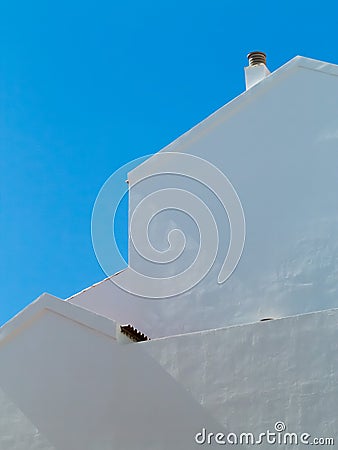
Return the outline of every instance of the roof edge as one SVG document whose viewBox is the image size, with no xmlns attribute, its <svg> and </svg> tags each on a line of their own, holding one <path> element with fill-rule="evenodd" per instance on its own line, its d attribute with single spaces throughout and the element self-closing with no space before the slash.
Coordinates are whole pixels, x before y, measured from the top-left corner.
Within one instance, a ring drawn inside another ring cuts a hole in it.
<svg viewBox="0 0 338 450">
<path fill-rule="evenodd" d="M 138 182 L 140 178 L 147 175 L 149 161 L 153 160 L 159 152 L 173 152 L 182 151 L 195 140 L 209 131 L 221 122 L 225 121 L 228 117 L 233 115 L 249 101 L 251 101 L 271 88 L 273 83 L 288 75 L 292 74 L 295 69 L 299 67 L 324 73 L 331 75 L 338 76 L 338 65 L 302 56 L 296 56 L 271 73 L 255 85 L 249 89 L 244 91 L 239 95 L 218 109 L 187 131 L 178 137 L 128 173 L 129 187 Z"/>
<path fill-rule="evenodd" d="M 122 269 L 107 277 L 100 281 L 93 284 L 70 296 L 65 299 L 67 302 L 84 293 L 90 290 L 91 289 L 96 287 L 106 282 L 112 280 L 110 279 L 116 276 L 117 276 L 126 270 L 127 270 L 128 267 L 126 267 Z"/>
<path fill-rule="evenodd" d="M 299 314 L 289 315 L 288 316 L 272 318 L 271 320 L 265 321 L 260 320 L 237 324 L 221 327 L 189 332 L 154 338 L 148 341 L 141 342 L 141 344 L 145 345 L 149 342 L 155 342 L 159 341 L 172 339 L 181 338 L 185 336 L 192 336 L 208 334 L 212 334 L 217 332 L 235 329 L 265 326 L 273 326 L 272 323 L 284 321 L 292 319 L 296 320 L 304 318 L 308 318 L 318 314 L 326 314 L 329 316 L 333 314 L 338 313 L 338 308 L 330 308 L 328 309 L 308 312 Z"/>
<path fill-rule="evenodd" d="M 20 312 L 7 322 L 0 328 L 0 346 L 5 342 L 13 338 L 25 329 L 30 326 L 46 312 L 49 311 L 93 330 L 97 331 L 116 340 L 116 322 L 108 318 L 53 296 L 47 293 L 44 293 Z"/>
</svg>

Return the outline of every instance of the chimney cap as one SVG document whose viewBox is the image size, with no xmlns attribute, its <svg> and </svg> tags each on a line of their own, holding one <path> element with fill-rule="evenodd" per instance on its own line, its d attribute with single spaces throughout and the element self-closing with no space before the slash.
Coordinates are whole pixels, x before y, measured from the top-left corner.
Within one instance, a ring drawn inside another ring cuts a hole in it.
<svg viewBox="0 0 338 450">
<path fill-rule="evenodd" d="M 248 53 L 247 57 L 249 62 L 249 66 L 255 66 L 261 64 L 262 64 L 266 65 L 266 55 L 264 52 L 258 51 L 255 51 Z"/>
</svg>

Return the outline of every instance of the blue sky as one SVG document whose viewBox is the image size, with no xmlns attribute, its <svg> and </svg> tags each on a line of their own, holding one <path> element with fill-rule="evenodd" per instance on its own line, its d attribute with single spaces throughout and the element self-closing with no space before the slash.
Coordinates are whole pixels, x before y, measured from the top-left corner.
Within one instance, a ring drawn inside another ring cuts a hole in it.
<svg viewBox="0 0 338 450">
<path fill-rule="evenodd" d="M 157 151 L 244 90 L 243 68 L 246 64 L 246 54 L 252 50 L 262 50 L 268 54 L 268 67 L 273 71 L 297 54 L 338 64 L 338 5 L 336 1 L 312 2 L 230 2 L 225 0 L 191 1 L 89 1 L 12 1 L 0 5 L 0 138 L 1 148 L 0 171 L 0 237 L 1 248 L 0 325 L 43 292 L 65 298 L 105 277 L 96 260 L 91 244 L 90 223 L 93 204 L 100 188 L 107 178 L 122 165 L 135 158 Z M 127 225 L 125 201 L 116 225 L 119 242 L 125 254 Z"/>
</svg>

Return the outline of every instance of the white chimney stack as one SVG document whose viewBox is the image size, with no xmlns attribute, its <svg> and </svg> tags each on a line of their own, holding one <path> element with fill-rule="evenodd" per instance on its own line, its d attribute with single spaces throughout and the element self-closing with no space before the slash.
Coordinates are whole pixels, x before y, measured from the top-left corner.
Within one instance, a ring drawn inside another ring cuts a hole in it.
<svg viewBox="0 0 338 450">
<path fill-rule="evenodd" d="M 258 51 L 253 51 L 255 52 L 250 52 L 247 56 L 249 62 L 249 66 L 244 68 L 245 74 L 246 90 L 250 89 L 253 86 L 268 76 L 270 73 L 266 65 L 266 54 Z"/>
</svg>

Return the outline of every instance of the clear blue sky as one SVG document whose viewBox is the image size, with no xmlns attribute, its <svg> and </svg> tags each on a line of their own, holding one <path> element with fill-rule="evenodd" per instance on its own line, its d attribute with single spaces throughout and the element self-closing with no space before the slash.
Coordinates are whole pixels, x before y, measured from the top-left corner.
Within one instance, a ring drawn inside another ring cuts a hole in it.
<svg viewBox="0 0 338 450">
<path fill-rule="evenodd" d="M 336 1 L 232 2 L 224 0 L 164 1 L 143 0 L 107 1 L 13 1 L 1 2 L 0 11 L 0 122 L 1 157 L 0 162 L 0 228 L 1 244 L 0 325 L 43 292 L 65 298 L 105 277 L 96 260 L 91 244 L 90 223 L 92 208 L 98 191 L 107 178 L 123 164 L 134 158 L 157 151 L 244 90 L 243 68 L 248 50 L 261 50 L 267 53 L 269 70 L 274 70 L 297 54 L 338 64 L 338 5 Z M 125 252 L 127 225 L 125 204 L 117 224 L 119 242 Z"/>
</svg>

